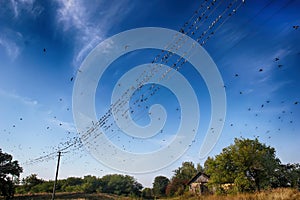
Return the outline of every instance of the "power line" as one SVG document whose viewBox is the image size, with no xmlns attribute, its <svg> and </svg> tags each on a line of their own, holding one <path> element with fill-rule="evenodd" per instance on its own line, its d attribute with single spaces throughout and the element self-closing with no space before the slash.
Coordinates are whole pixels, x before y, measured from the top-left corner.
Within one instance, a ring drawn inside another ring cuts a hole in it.
<svg viewBox="0 0 300 200">
<path fill-rule="evenodd" d="M 263 7 L 251 18 L 241 25 L 241 27 L 247 27 L 247 23 L 248 24 L 252 21 L 273 3 L 274 3 L 274 0 L 271 0 Z M 279 13 L 294 1 L 295 0 L 290 0 L 287 2 L 272 14 L 267 18 L 264 21 L 263 19 L 259 25 L 260 26 L 264 24 L 268 21 L 273 17 Z M 251 34 L 254 34 L 255 32 L 255 31 L 253 32 L 249 32 L 241 38 L 231 47 L 227 50 L 225 51 L 228 52 L 233 49 L 237 46 L 246 38 Z M 223 53 L 224 56 L 227 53 Z"/>
<path fill-rule="evenodd" d="M 124 104 L 128 102 L 128 98 L 127 98 L 126 93 L 121 96 L 126 100 L 119 99 L 113 104 L 111 106 L 109 110 L 96 122 L 92 122 L 92 127 L 88 128 L 88 130 L 84 132 L 78 140 L 65 143 L 65 146 L 59 150 L 66 150 L 72 148 L 80 148 L 83 146 L 82 142 L 89 142 L 89 140 L 97 138 L 99 135 L 92 135 L 96 129 L 102 127 L 106 130 L 110 129 L 113 123 L 107 124 L 112 114 L 112 109 L 120 109 Z M 204 8 L 203 4 L 206 4 L 207 0 L 193 13 L 195 14 L 187 21 L 191 21 L 192 18 L 194 21 L 189 27 L 188 24 L 190 23 L 186 23 L 183 25 L 183 29 L 178 30 L 186 34 L 191 34 L 193 37 L 199 30 L 200 26 L 198 23 L 201 21 L 203 24 L 209 18 L 216 9 L 217 8 L 211 9 L 216 4 L 216 0 L 214 0 L 208 5 L 206 10 L 199 15 L 194 15 L 199 13 L 200 13 L 200 8 Z M 204 45 L 211 37 L 216 30 L 225 23 L 227 19 L 235 13 L 237 9 L 233 9 L 227 16 L 223 22 L 221 22 L 223 18 L 222 17 L 226 12 L 230 10 L 233 5 L 237 2 L 237 0 L 233 0 L 226 8 L 221 15 L 217 16 L 205 31 L 198 37 L 196 41 L 199 42 L 209 33 L 211 34 L 201 42 L 201 45 Z M 173 55 L 168 50 L 166 54 L 163 50 L 162 53 L 164 54 L 156 56 L 152 63 L 158 62 L 157 61 L 160 56 L 162 62 L 167 63 L 169 59 L 169 56 Z M 49 154 L 32 160 L 28 163 L 32 163 L 46 160 L 54 158 L 54 152 Z M 176 63 L 172 65 L 178 71 L 187 61 L 180 58 Z M 144 77 L 141 82 L 138 82 L 137 87 L 134 87 L 134 89 L 140 89 L 149 78 L 144 76 Z M 152 87 L 153 90 L 150 94 L 154 95 L 159 89 Z M 167 71 L 162 78 L 165 78 L 170 71 Z M 213 11 L 207 14 L 206 13 L 207 9 Z M 110 137 L 114 137 L 117 133 L 110 135 Z M 159 65 L 155 63 L 155 67 L 159 67 Z M 175 44 L 177 44 L 180 40 L 179 38 Z M 217 6 L 219 6 L 222 2 L 220 1 Z M 215 28 L 214 32 L 208 32 L 214 29 Z M 173 44 L 171 48 L 176 47 Z M 175 50 L 181 47 L 177 46 Z M 180 61 L 181 65 L 177 65 Z M 129 112 L 128 108 L 125 112 Z M 152 69 L 151 68 L 152 72 L 156 69 Z M 142 73 L 140 77 L 144 75 Z M 220 24 L 216 26 L 219 22 Z M 188 27 L 188 30 L 185 29 Z M 243 1 L 240 2 L 243 3 Z"/>
</svg>

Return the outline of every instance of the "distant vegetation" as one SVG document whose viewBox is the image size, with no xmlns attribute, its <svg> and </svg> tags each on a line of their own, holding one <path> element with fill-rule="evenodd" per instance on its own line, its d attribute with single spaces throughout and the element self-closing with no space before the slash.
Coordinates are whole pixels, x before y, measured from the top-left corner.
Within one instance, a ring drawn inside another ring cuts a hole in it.
<svg viewBox="0 0 300 200">
<path fill-rule="evenodd" d="M 178 168 L 174 170 L 174 174 L 170 179 L 163 176 L 159 176 L 155 177 L 152 188 L 145 188 L 139 183 L 132 176 L 117 174 L 106 175 L 100 178 L 95 176 L 71 177 L 57 181 L 57 193 L 82 194 L 104 194 L 102 193 L 126 197 L 140 197 L 147 199 L 173 197 L 179 197 L 185 199 L 195 199 L 199 198 L 188 192 L 188 188 L 187 183 L 199 172 L 204 172 L 210 176 L 208 187 L 213 194 L 205 197 L 213 200 L 218 193 L 222 199 L 226 199 L 224 195 L 230 195 L 230 199 L 240 196 L 243 199 L 265 199 L 263 195 L 276 195 L 267 191 L 276 191 L 277 195 L 282 192 L 284 196 L 286 192 L 295 199 L 299 199 L 300 179 L 300 164 L 282 164 L 280 160 L 276 157 L 275 149 L 259 142 L 257 138 L 253 140 L 241 138 L 242 139 L 235 139 L 233 144 L 223 149 L 219 155 L 207 159 L 203 167 L 199 164 L 195 165 L 191 162 L 185 162 Z M 5 196 L 6 199 L 10 199 L 14 193 L 23 194 L 51 193 L 53 188 L 53 181 L 46 181 L 33 174 L 25 178 L 20 181 L 18 178 L 22 170 L 17 161 L 13 161 L 11 156 L 0 151 L 0 186 L 1 190 L 0 196 Z M 223 184 L 229 184 L 230 186 L 224 190 Z"/>
<path fill-rule="evenodd" d="M 84 176 L 84 178 L 75 177 L 71 177 L 62 180 L 58 180 L 56 190 L 58 192 L 83 193 L 89 194 L 94 193 L 105 193 L 118 195 L 131 196 L 140 196 L 142 187 L 142 185 L 135 180 L 132 176 L 116 174 L 108 175 L 99 178 L 92 176 Z M 21 185 L 17 186 L 16 193 L 20 194 L 24 194 L 33 193 L 31 194 L 40 193 L 52 193 L 54 181 L 45 181 L 38 178 L 36 174 L 32 174 L 21 181 Z"/>
</svg>

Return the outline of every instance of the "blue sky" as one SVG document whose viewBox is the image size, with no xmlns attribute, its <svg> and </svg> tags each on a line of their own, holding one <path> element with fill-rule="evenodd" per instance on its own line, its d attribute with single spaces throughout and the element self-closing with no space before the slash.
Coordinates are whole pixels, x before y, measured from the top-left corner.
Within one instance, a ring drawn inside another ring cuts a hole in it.
<svg viewBox="0 0 300 200">
<path fill-rule="evenodd" d="M 55 151 L 59 144 L 70 141 L 77 136 L 72 113 L 72 95 L 73 85 L 81 63 L 91 50 L 104 39 L 126 30 L 142 27 L 161 27 L 177 30 L 191 17 L 203 1 L 173 1 L 169 0 L 157 1 L 42 1 L 27 0 L 17 1 L 0 1 L 0 147 L 5 152 L 11 153 L 21 163 Z M 300 31 L 300 15 L 298 9 L 300 5 L 299 1 L 267 1 L 247 1 L 213 36 L 204 46 L 217 65 L 226 86 L 227 106 L 227 114 L 222 135 L 209 156 L 215 156 L 225 147 L 232 143 L 235 137 L 258 138 L 263 142 L 276 148 L 278 156 L 283 163 L 299 162 L 300 95 L 299 91 Z M 191 65 L 181 71 L 191 83 L 199 99 L 201 115 L 200 127 L 195 141 L 183 157 L 172 165 L 158 172 L 134 176 L 145 186 L 150 186 L 156 174 L 170 177 L 183 160 L 204 163 L 205 159 L 199 159 L 198 152 L 210 120 L 209 95 L 202 78 L 194 74 Z M 100 80 L 104 87 L 99 89 L 96 94 L 107 94 L 103 100 L 97 95 L 96 107 L 98 118 L 107 107 L 113 84 L 132 66 L 152 61 L 159 50 L 147 50 L 143 52 L 138 51 L 124 56 L 124 60 L 114 63 Z M 63 154 L 60 177 L 92 175 L 101 176 L 110 173 L 120 173 L 104 166 L 94 159 L 85 149 L 83 148 Z M 179 124 L 178 103 L 171 92 L 163 88 L 151 103 L 160 103 L 165 106 L 170 118 L 164 131 L 164 135 L 158 138 L 157 146 L 148 146 L 150 151 L 166 143 Z M 30 165 L 22 165 L 24 170 L 23 177 L 33 173 L 44 179 L 54 179 L 56 160 L 50 159 Z M 116 145 L 127 145 L 130 150 L 140 152 L 145 147 L 138 142 L 130 146 L 125 138 L 112 137 Z M 144 125 L 148 123 L 149 118 L 144 117 L 136 122 Z M 204 23 L 200 30 L 205 30 L 209 25 Z M 221 9 L 217 8 L 215 13 L 221 13 Z"/>
</svg>

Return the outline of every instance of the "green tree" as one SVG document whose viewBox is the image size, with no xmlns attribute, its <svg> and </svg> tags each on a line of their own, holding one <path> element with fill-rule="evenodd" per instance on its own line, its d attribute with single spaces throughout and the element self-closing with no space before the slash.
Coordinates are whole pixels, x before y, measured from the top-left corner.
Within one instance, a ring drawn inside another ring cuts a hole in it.
<svg viewBox="0 0 300 200">
<path fill-rule="evenodd" d="M 85 193 L 95 193 L 97 190 L 98 192 L 101 186 L 101 183 L 99 179 L 94 176 L 88 175 L 89 176 L 84 176 L 82 188 Z"/>
<path fill-rule="evenodd" d="M 275 177 L 271 180 L 272 184 L 272 187 L 286 187 L 299 188 L 300 174 L 300 165 L 299 163 L 297 164 L 283 164 L 278 167 L 279 168 L 275 170 Z"/>
<path fill-rule="evenodd" d="M 82 183 L 83 185 L 84 180 L 82 178 L 76 177 L 68 177 L 64 182 L 63 180 L 62 186 L 62 190 L 65 192 L 83 192 Z"/>
<path fill-rule="evenodd" d="M 25 184 L 33 186 L 40 184 L 44 182 L 44 180 L 38 178 L 37 175 L 38 174 L 32 174 L 26 177 L 27 178 L 22 179 L 22 183 Z"/>
<path fill-rule="evenodd" d="M 234 183 L 236 190 L 240 192 L 257 190 L 258 191 L 263 188 L 266 188 L 271 186 L 270 180 L 274 177 L 276 169 L 279 167 L 280 161 L 275 155 L 275 149 L 259 142 L 258 139 L 253 140 L 249 139 L 237 139 L 236 137 L 233 144 L 228 147 L 224 148 L 221 153 L 214 158 L 208 158 L 205 164 L 205 172 L 210 175 L 210 182 L 215 186 L 219 186 L 224 183 Z"/>
<path fill-rule="evenodd" d="M 161 197 L 166 195 L 166 190 L 167 186 L 169 183 L 169 179 L 166 177 L 162 176 L 158 176 L 156 177 L 155 178 L 153 184 L 153 192 L 156 197 Z"/>
<path fill-rule="evenodd" d="M 142 187 L 142 185 L 136 181 L 133 177 L 127 175 L 113 174 L 112 175 L 108 175 L 104 176 L 101 178 L 102 186 L 102 192 L 107 193 L 109 193 L 119 195 L 125 195 L 140 196 Z"/>
<path fill-rule="evenodd" d="M 174 170 L 174 177 L 176 178 L 184 181 L 187 182 L 193 177 L 194 177 L 197 172 L 197 170 L 194 165 L 193 162 L 183 162 L 181 167 L 177 168 L 179 169 Z"/>
<path fill-rule="evenodd" d="M 13 197 L 15 187 L 15 183 L 18 182 L 21 171 L 22 173 L 22 168 L 19 166 L 18 161 L 13 161 L 12 159 L 14 158 L 9 154 L 5 153 L 4 154 L 0 148 L 0 195 L 5 197 L 5 199 L 9 199 Z"/>
<path fill-rule="evenodd" d="M 144 188 L 142 191 L 142 199 L 153 199 L 153 190 L 150 188 Z"/>
<path fill-rule="evenodd" d="M 25 192 L 30 192 L 31 189 L 35 186 L 40 184 L 44 182 L 44 180 L 38 178 L 37 175 L 38 174 L 32 174 L 22 179 L 22 186 Z"/>
<path fill-rule="evenodd" d="M 197 172 L 202 172 L 203 174 L 204 170 L 204 167 L 199 163 L 198 163 L 196 168 Z"/>
<path fill-rule="evenodd" d="M 31 188 L 30 192 L 33 193 L 52 193 L 53 189 L 53 187 L 54 181 L 46 181 L 42 183 L 34 186 L 34 187 Z M 61 193 L 61 190 L 60 191 Z"/>
<path fill-rule="evenodd" d="M 175 177 L 173 177 L 170 182 L 167 186 L 166 191 L 166 195 L 169 196 L 175 196 L 182 195 L 184 193 L 186 185 L 186 181 L 185 181 L 181 179 L 179 179 Z"/>
<path fill-rule="evenodd" d="M 181 195 L 183 194 L 186 189 L 186 185 L 190 179 L 196 175 L 197 171 L 197 170 L 192 162 L 183 162 L 182 165 L 178 169 L 174 170 L 174 175 L 171 179 L 166 189 L 166 193 L 168 196 Z"/>
</svg>

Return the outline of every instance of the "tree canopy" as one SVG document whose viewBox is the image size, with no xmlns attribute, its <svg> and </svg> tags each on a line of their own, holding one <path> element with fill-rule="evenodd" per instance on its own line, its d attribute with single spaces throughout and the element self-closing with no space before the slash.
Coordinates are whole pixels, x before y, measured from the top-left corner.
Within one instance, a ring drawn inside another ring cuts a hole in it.
<svg viewBox="0 0 300 200">
<path fill-rule="evenodd" d="M 22 168 L 19 166 L 18 161 L 13 161 L 13 157 L 9 154 L 5 153 L 4 154 L 0 148 L 0 195 L 6 197 L 4 198 L 9 199 L 13 196 L 14 192 L 14 186 L 16 182 L 17 182 L 21 172 L 22 172 Z"/>
<path fill-rule="evenodd" d="M 158 176 L 156 177 L 155 178 L 153 184 L 153 192 L 156 197 L 158 197 L 165 196 L 166 192 L 167 185 L 169 184 L 169 179 L 167 177 L 163 176 Z"/>
<path fill-rule="evenodd" d="M 175 170 L 174 171 L 174 175 L 171 179 L 166 189 L 166 194 L 169 196 L 179 195 L 183 194 L 186 189 L 187 184 L 189 180 L 197 174 L 197 172 L 201 171 L 204 169 L 203 168 L 199 163 L 196 168 L 193 162 L 183 162 L 181 166 Z"/>
<path fill-rule="evenodd" d="M 143 186 L 139 183 L 132 176 L 117 174 L 109 174 L 111 175 L 106 175 L 101 178 L 95 176 L 87 175 L 82 178 L 78 177 L 70 177 L 66 179 L 58 180 L 57 185 L 57 192 L 82 192 L 87 194 L 100 192 L 105 193 L 120 195 L 133 196 L 140 196 Z M 53 181 L 45 181 L 38 178 L 36 174 L 32 174 L 22 180 L 22 185 L 18 185 L 17 192 L 22 194 L 31 193 L 44 193 L 44 192 L 48 193 L 52 192 L 53 185 Z"/>
<path fill-rule="evenodd" d="M 275 170 L 275 177 L 273 177 L 270 181 L 271 183 L 273 188 L 282 187 L 287 187 L 298 188 L 299 191 L 300 189 L 300 164 L 298 163 L 296 164 L 281 164 L 278 169 Z"/>
<path fill-rule="evenodd" d="M 140 195 L 141 190 L 143 187 L 142 185 L 135 180 L 132 176 L 116 174 L 110 174 L 112 175 L 107 175 L 102 177 L 101 179 L 102 183 L 102 192 L 106 193 L 110 193 L 120 195 L 120 194 L 131 195 Z"/>
<path fill-rule="evenodd" d="M 261 190 L 259 189 L 270 187 L 271 185 L 271 179 L 275 176 L 275 172 L 278 168 L 280 164 L 280 160 L 275 156 L 275 149 L 259 142 L 258 139 L 250 140 L 252 139 L 237 139 L 236 137 L 233 144 L 228 147 L 224 148 L 221 153 L 214 158 L 208 158 L 205 164 L 205 170 L 210 176 L 210 180 L 211 184 L 218 185 L 220 186 L 221 184 L 230 183 L 234 184 L 234 188 L 239 192 Z"/>
</svg>

